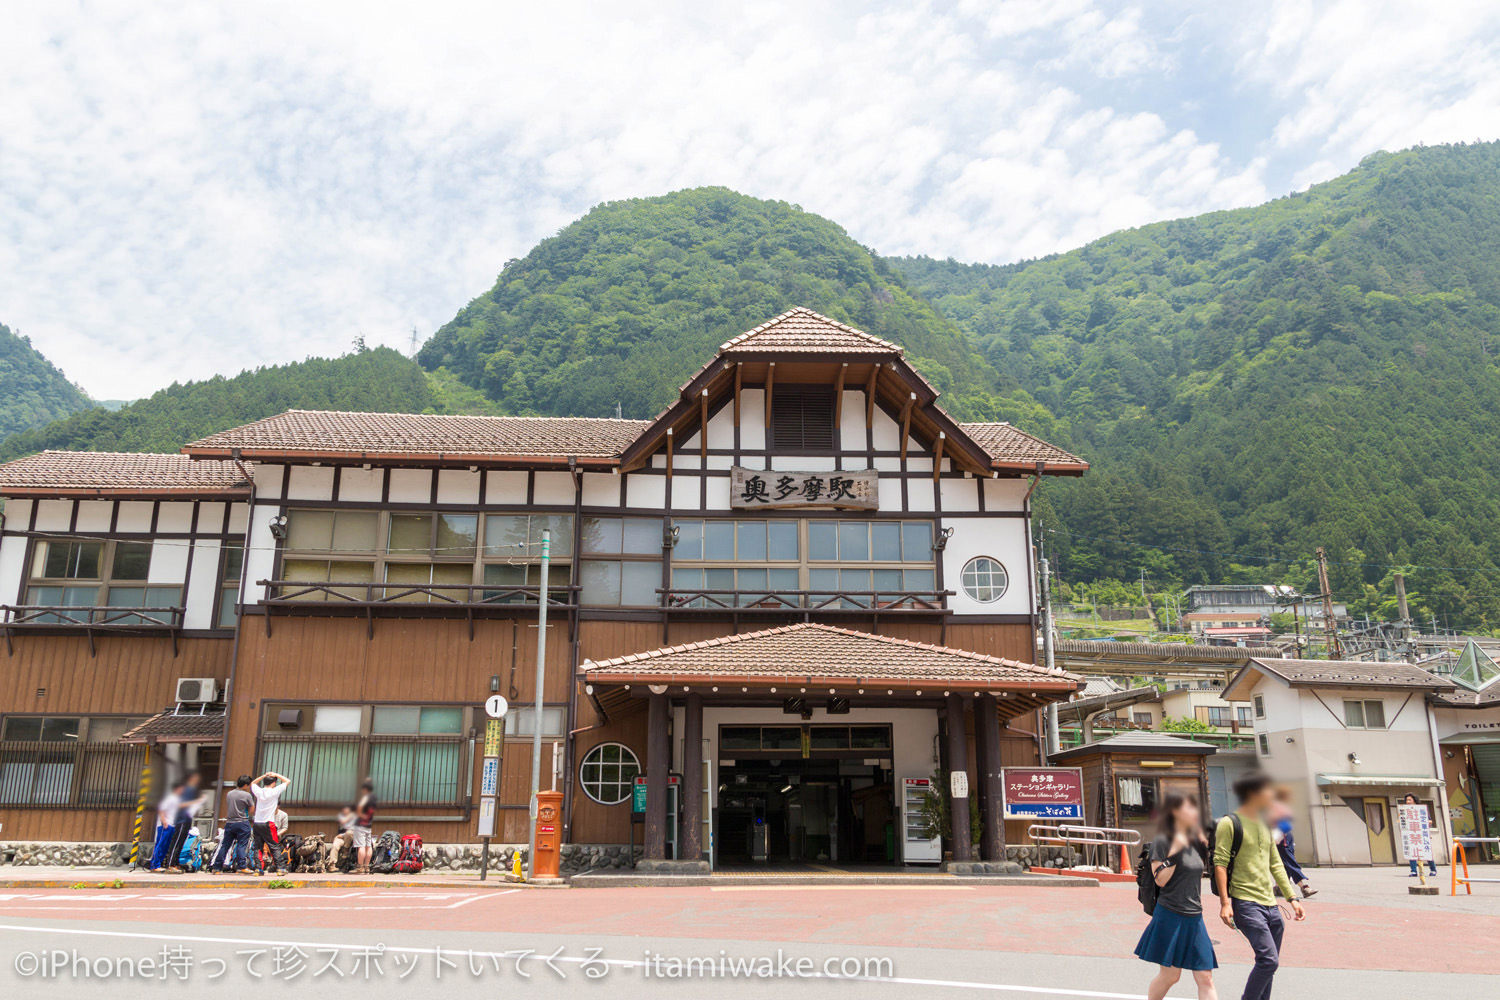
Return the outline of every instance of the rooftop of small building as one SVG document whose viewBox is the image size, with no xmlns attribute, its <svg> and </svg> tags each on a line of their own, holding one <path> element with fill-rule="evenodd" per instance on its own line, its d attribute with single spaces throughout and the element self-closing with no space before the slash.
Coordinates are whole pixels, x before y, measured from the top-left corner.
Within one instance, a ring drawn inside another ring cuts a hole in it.
<svg viewBox="0 0 1500 1000">
<path fill-rule="evenodd" d="M 106 494 L 184 494 L 188 495 L 247 494 L 250 489 L 245 467 L 233 461 L 196 461 L 184 454 L 47 451 L 0 465 L 0 494 L 13 497 Z"/>
</svg>

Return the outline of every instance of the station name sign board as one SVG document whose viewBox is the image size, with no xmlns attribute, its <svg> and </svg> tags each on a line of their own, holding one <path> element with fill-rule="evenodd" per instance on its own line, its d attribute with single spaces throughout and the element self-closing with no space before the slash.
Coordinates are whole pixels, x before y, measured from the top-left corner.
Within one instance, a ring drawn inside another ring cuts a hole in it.
<svg viewBox="0 0 1500 1000">
<path fill-rule="evenodd" d="M 1004 818 L 1033 820 L 1056 819 L 1082 820 L 1084 816 L 1083 783 L 1081 768 L 1002 768 L 1002 779 Z"/>
<path fill-rule="evenodd" d="M 809 507 L 830 507 L 869 510 L 878 510 L 878 473 L 873 470 L 814 472 L 795 472 L 749 469 L 737 466 L 732 469 L 731 484 L 731 507 L 738 509 L 763 509 Z"/>
</svg>

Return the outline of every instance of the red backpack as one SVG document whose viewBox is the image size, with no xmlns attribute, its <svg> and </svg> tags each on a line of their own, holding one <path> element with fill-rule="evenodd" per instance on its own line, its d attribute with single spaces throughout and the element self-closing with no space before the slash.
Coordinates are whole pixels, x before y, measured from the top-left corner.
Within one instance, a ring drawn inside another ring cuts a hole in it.
<svg viewBox="0 0 1500 1000">
<path fill-rule="evenodd" d="M 392 865 L 393 873 L 410 874 L 419 873 L 423 870 L 424 856 L 423 838 L 419 835 L 406 835 L 401 838 L 399 851 Z"/>
</svg>

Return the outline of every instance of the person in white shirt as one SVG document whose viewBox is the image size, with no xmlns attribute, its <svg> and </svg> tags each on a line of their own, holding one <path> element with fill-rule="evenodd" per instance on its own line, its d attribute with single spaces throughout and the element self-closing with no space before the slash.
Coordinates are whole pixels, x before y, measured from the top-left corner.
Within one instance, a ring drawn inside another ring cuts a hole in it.
<svg viewBox="0 0 1500 1000">
<path fill-rule="evenodd" d="M 261 871 L 262 846 L 266 847 L 272 871 L 279 872 L 280 864 L 278 860 L 281 824 L 277 823 L 279 811 L 279 799 L 290 783 L 286 776 L 273 772 L 268 772 L 252 784 L 251 791 L 255 798 L 255 806 L 252 822 L 253 839 L 252 848 L 253 863 L 256 870 Z"/>
<path fill-rule="evenodd" d="M 160 872 L 165 865 L 168 850 L 172 842 L 181 801 L 182 782 L 178 781 L 172 784 L 158 803 L 155 839 L 152 854 L 147 868 L 153 872 Z"/>
</svg>

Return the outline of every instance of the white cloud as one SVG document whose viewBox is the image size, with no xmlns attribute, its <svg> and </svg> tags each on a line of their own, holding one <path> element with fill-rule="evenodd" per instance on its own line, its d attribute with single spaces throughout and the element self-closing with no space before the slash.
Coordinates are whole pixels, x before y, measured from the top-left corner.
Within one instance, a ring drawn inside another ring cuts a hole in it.
<svg viewBox="0 0 1500 1000">
<path fill-rule="evenodd" d="M 0 320 L 19 328 L 96 396 L 139 396 L 170 381 L 343 350 L 354 337 L 405 347 L 415 326 L 424 337 L 490 284 L 500 266 L 599 202 L 711 183 L 794 202 L 843 224 L 857 240 L 890 253 L 919 252 L 998 262 L 1066 249 L 1126 225 L 1258 201 L 1303 173 L 1341 169 L 1368 144 L 1473 137 L 1500 105 L 1484 72 L 1494 53 L 1446 14 L 1439 25 L 1374 35 L 1374 46 L 1330 13 L 1278 3 L 1267 20 L 1217 21 L 1185 8 L 1075 0 L 899 4 L 656 5 L 331 2 L 272 0 L 256 4 L 150 3 L 6 9 L 0 23 Z M 1247 144 L 1232 132 L 1237 108 L 1270 103 L 1280 110 L 1273 130 Z M 1426 57 L 1444 65 L 1429 87 L 1380 80 L 1393 57 L 1410 82 Z M 1207 50 L 1230 54 L 1219 68 L 1188 58 Z"/>
</svg>

